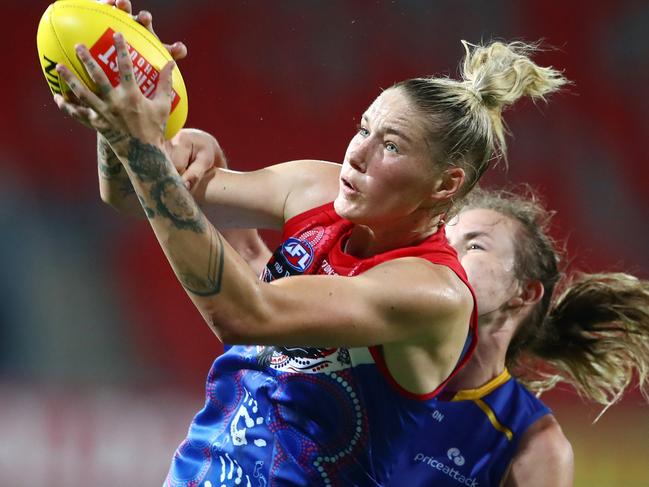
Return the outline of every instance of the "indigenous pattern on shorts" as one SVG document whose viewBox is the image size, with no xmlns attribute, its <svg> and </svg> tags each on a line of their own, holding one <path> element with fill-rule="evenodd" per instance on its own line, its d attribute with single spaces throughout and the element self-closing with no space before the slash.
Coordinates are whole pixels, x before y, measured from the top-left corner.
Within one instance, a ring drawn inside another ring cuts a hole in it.
<svg viewBox="0 0 649 487">
<path fill-rule="evenodd" d="M 405 447 L 430 415 L 439 389 L 426 395 L 407 395 L 393 385 L 382 364 L 380 348 L 330 348 L 233 346 L 215 360 L 207 379 L 205 405 L 193 420 L 187 437 L 176 451 L 165 486 L 212 487 L 319 486 L 365 486 L 386 485 L 396 463 L 395 451 Z M 342 249 L 353 225 L 337 216 L 331 203 L 297 216 L 286 223 L 282 244 L 276 250 L 260 277 L 266 281 L 303 274 L 331 274 L 355 276 L 384 261 L 405 256 L 417 256 L 449 267 L 467 282 L 453 249 L 447 244 L 443 230 L 417 245 L 362 259 L 344 253 Z M 474 313 L 466 353 L 458 366 L 466 362 L 473 348 L 476 318 Z"/>
</svg>

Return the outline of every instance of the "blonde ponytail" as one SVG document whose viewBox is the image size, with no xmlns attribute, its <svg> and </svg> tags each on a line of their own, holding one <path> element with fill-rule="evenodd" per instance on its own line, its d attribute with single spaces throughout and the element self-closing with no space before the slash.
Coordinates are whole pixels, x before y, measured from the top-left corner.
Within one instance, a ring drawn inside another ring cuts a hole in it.
<svg viewBox="0 0 649 487">
<path fill-rule="evenodd" d="M 486 46 L 477 45 L 461 40 L 465 50 L 465 57 L 462 63 L 462 79 L 465 85 L 477 93 L 487 108 L 496 109 L 511 105 L 522 97 L 527 96 L 537 99 L 544 99 L 544 96 L 558 90 L 568 82 L 560 72 L 550 67 L 542 67 L 535 64 L 529 57 L 538 50 L 538 45 L 515 42 L 505 44 L 501 42 L 494 42 Z"/>
<path fill-rule="evenodd" d="M 538 50 L 538 44 L 527 44 L 519 41 L 510 43 L 494 42 L 486 46 L 476 45 L 462 40 L 465 51 L 461 75 L 463 85 L 478 103 L 471 104 L 474 111 L 484 108 L 488 110 L 492 124 L 490 137 L 495 154 L 506 158 L 506 128 L 501 115 L 503 109 L 512 105 L 522 97 L 545 100 L 545 96 L 558 90 L 568 82 L 561 72 L 551 67 L 542 67 L 531 61 L 530 56 Z"/>
<path fill-rule="evenodd" d="M 649 402 L 649 282 L 624 273 L 603 273 L 599 274 L 578 274 L 562 285 L 563 290 L 552 304 L 544 324 L 540 327 L 544 330 L 529 348 L 529 354 L 539 358 L 550 367 L 544 374 L 530 376 L 528 380 L 531 386 L 539 390 L 559 381 L 569 382 L 582 396 L 605 406 L 603 412 L 611 405 L 618 401 L 633 379 L 635 371 L 640 391 Z"/>
</svg>

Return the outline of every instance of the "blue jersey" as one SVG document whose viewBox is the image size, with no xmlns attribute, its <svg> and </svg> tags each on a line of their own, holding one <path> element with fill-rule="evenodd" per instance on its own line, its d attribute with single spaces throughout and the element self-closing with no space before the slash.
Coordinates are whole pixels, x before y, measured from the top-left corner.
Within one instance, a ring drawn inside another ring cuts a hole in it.
<svg viewBox="0 0 649 487">
<path fill-rule="evenodd" d="M 233 346 L 215 360 L 207 380 L 205 407 L 195 416 L 186 439 L 176 451 L 166 482 L 167 486 L 209 487 L 320 486 L 378 486 L 387 484 L 400 458 L 397 452 L 404 450 L 429 420 L 436 406 L 435 396 L 442 386 L 428 394 L 416 395 L 403 390 L 391 376 L 384 362 L 381 347 L 336 348 Z M 284 240 L 267 265 L 262 277 L 267 281 L 299 274 L 331 274 L 355 276 L 384 261 L 404 256 L 415 256 L 449 267 L 466 283 L 466 278 L 454 251 L 447 243 L 443 229 L 417 245 L 361 259 L 345 254 L 343 242 L 351 232 L 353 224 L 340 218 L 329 204 L 309 211 L 286 222 Z M 473 310 L 466 347 L 456 369 L 467 361 L 476 343 L 476 314 Z"/>
<path fill-rule="evenodd" d="M 430 415 L 423 434 L 413 439 L 407 450 L 402 452 L 398 468 L 399 472 L 393 476 L 393 480 L 389 485 L 395 487 L 407 486 L 476 487 L 499 486 L 517 448 L 521 437 L 528 427 L 543 416 L 551 412 L 548 408 L 505 370 L 502 374 L 478 389 L 460 391 L 449 401 L 437 400 L 437 406 Z"/>
</svg>

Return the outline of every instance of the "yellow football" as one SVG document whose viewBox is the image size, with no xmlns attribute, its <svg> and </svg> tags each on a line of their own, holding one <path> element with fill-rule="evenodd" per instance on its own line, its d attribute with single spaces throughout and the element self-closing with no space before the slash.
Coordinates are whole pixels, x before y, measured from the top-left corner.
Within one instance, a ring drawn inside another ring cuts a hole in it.
<svg viewBox="0 0 649 487">
<path fill-rule="evenodd" d="M 95 84 L 90 78 L 75 52 L 75 45 L 81 43 L 87 46 L 93 57 L 106 74 L 114 87 L 119 83 L 119 76 L 116 53 L 112 35 L 117 31 L 123 34 L 129 47 L 130 56 L 133 62 L 135 78 L 143 94 L 149 98 L 153 95 L 158 84 L 160 70 L 172 58 L 159 39 L 125 12 L 114 7 L 91 0 L 58 0 L 47 8 L 40 21 L 37 33 L 37 48 L 44 76 L 52 93 L 66 94 L 70 90 L 55 70 L 57 63 L 64 64 L 93 91 L 97 92 Z M 188 102 L 184 81 L 177 66 L 173 69 L 173 96 L 170 114 L 165 133 L 166 138 L 171 138 L 182 128 L 187 118 Z"/>
</svg>

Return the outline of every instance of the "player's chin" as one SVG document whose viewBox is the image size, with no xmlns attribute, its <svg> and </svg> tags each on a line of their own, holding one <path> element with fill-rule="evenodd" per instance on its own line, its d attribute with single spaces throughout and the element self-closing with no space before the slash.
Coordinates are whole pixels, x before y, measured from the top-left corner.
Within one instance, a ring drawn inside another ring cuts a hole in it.
<svg viewBox="0 0 649 487">
<path fill-rule="evenodd" d="M 346 219 L 350 219 L 348 217 L 354 213 L 354 204 L 347 199 L 343 193 L 339 193 L 334 201 L 334 209 L 339 216 Z"/>
<path fill-rule="evenodd" d="M 365 224 L 368 218 L 367 209 L 361 201 L 351 201 L 343 195 L 339 194 L 337 198 L 334 201 L 334 209 L 339 216 L 354 223 L 361 224 Z"/>
</svg>

